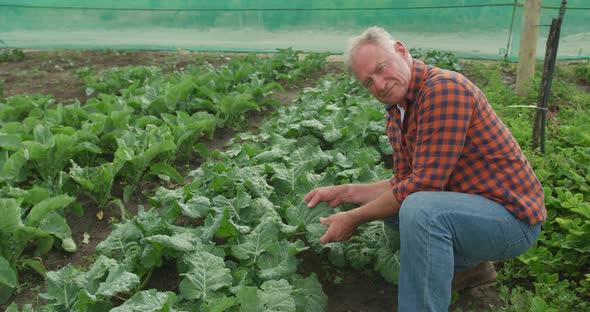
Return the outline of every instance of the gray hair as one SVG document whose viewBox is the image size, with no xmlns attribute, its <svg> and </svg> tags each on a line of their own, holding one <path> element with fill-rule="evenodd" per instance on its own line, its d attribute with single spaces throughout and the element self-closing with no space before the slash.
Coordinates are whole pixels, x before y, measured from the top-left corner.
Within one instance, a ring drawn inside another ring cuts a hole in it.
<svg viewBox="0 0 590 312">
<path fill-rule="evenodd" d="M 368 43 L 375 44 L 393 53 L 395 53 L 393 46 L 397 41 L 386 31 L 382 28 L 374 26 L 368 28 L 360 35 L 352 38 L 349 42 L 348 47 L 344 55 L 344 60 L 345 64 L 350 71 L 353 59 L 356 55 L 361 47 Z"/>
</svg>

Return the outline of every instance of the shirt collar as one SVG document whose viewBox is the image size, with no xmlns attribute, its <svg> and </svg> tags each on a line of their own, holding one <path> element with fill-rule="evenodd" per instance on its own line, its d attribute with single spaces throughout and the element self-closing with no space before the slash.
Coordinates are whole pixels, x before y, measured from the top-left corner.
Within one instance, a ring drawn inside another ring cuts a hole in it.
<svg viewBox="0 0 590 312">
<path fill-rule="evenodd" d="M 427 73 L 427 65 L 421 61 L 413 58 L 413 64 L 411 72 L 411 78 L 407 93 L 401 103 L 395 104 L 390 104 L 386 106 L 387 111 L 389 111 L 397 106 L 398 106 L 406 110 L 410 104 L 414 102 L 418 95 L 420 90 L 423 86 L 423 82 Z"/>
</svg>

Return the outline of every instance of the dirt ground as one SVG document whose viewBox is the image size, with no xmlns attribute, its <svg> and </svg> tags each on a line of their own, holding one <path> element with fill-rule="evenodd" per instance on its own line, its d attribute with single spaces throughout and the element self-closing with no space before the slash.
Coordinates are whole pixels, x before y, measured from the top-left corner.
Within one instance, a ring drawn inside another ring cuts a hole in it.
<svg viewBox="0 0 590 312">
<path fill-rule="evenodd" d="M 207 62 L 217 65 L 224 63 L 230 54 L 199 53 L 182 51 L 167 52 L 153 51 L 132 51 L 30 50 L 25 50 L 25 59 L 18 62 L 0 63 L 0 75 L 5 97 L 23 94 L 31 95 L 35 94 L 50 95 L 59 103 L 68 104 L 79 100 L 83 105 L 88 98 L 85 93 L 83 81 L 74 73 L 77 69 L 91 65 L 98 70 L 119 66 L 134 65 L 152 65 L 160 67 L 165 71 L 174 71 L 185 67 L 190 64 L 199 64 Z M 307 252 L 302 256 L 301 272 L 316 272 L 329 298 L 328 311 L 332 312 L 349 311 L 396 311 L 397 290 L 395 286 L 387 283 L 380 277 L 352 270 L 341 270 L 328 267 L 320 256 Z M 68 264 L 85 265 L 93 258 L 96 245 L 108 236 L 111 230 L 111 218 L 119 218 L 119 210 L 114 208 L 101 211 L 89 202 L 84 204 L 85 215 L 81 217 L 70 216 L 68 222 L 72 229 L 74 240 L 80 243 L 77 253 L 69 254 L 53 251 L 42 259 L 48 270 L 55 270 Z M 456 302 L 451 306 L 451 311 L 478 311 L 490 306 L 501 306 L 496 287 L 491 286 L 463 291 Z M 18 304 L 31 303 L 35 300 L 35 294 L 44 291 L 43 279 L 38 275 L 24 272 L 19 278 L 23 285 L 14 299 Z M 319 75 L 295 86 L 288 86 L 285 92 L 275 95 L 285 106 L 296 98 L 303 87 L 314 85 Z M 212 148 L 222 148 L 226 141 L 234 135 L 230 130 L 216 131 L 214 139 L 206 143 Z M 322 73 L 336 73 L 345 70 L 340 62 L 332 62 Z M 265 115 L 259 113 L 250 115 L 251 127 L 256 127 Z M 174 290 L 178 283 L 169 285 L 154 283 L 151 286 L 164 290 Z M 160 273 L 166 274 L 167 268 L 163 267 Z M 138 204 L 148 205 L 139 201 Z"/>
</svg>

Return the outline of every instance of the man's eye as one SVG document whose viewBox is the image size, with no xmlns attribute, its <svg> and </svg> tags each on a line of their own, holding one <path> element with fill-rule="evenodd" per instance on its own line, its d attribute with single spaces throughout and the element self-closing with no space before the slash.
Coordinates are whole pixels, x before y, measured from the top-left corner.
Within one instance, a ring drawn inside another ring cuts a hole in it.
<svg viewBox="0 0 590 312">
<path fill-rule="evenodd" d="M 377 70 L 378 73 L 383 71 L 384 67 L 385 69 L 385 64 L 383 64 L 379 66 Z"/>
</svg>

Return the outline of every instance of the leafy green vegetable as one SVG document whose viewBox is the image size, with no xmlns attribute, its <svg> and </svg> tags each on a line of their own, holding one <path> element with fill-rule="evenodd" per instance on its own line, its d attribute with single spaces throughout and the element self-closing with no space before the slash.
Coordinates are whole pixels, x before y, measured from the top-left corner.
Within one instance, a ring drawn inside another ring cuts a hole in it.
<svg viewBox="0 0 590 312">
<path fill-rule="evenodd" d="M 189 271 L 183 274 L 184 277 L 179 286 L 183 298 L 190 299 L 207 299 L 211 294 L 220 289 L 231 285 L 232 279 L 229 269 L 225 268 L 222 258 L 206 252 L 198 252 L 197 253 L 187 254 L 182 260 L 190 267 Z"/>
<path fill-rule="evenodd" d="M 129 311 L 138 312 L 169 312 L 178 311 L 174 308 L 177 298 L 175 294 L 171 292 L 159 292 L 154 289 L 149 289 L 151 290 L 140 291 L 136 293 L 128 300 L 120 306 L 109 310 L 112 312 L 125 312 Z"/>
<path fill-rule="evenodd" d="M 315 273 L 313 273 L 307 278 L 296 277 L 293 283 L 294 289 L 293 296 L 296 303 L 297 312 L 318 312 L 325 311 L 327 307 L 328 299 L 325 293 L 324 293 Z"/>
<path fill-rule="evenodd" d="M 17 274 L 13 266 L 9 263 L 7 259 L 0 257 L 0 304 L 5 303 L 12 294 L 15 289 L 17 285 Z"/>
<path fill-rule="evenodd" d="M 296 311 L 295 300 L 293 297 L 293 286 L 289 284 L 287 280 L 282 279 L 278 280 L 270 280 L 265 282 L 261 285 L 257 295 L 259 300 L 258 307 L 258 311 L 269 311 L 294 312 Z"/>
</svg>

